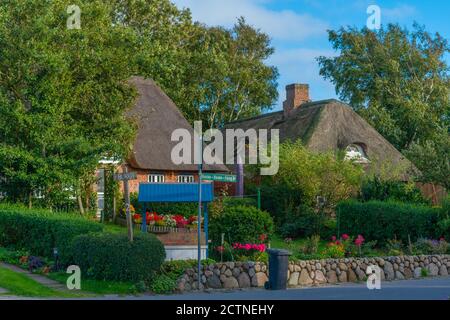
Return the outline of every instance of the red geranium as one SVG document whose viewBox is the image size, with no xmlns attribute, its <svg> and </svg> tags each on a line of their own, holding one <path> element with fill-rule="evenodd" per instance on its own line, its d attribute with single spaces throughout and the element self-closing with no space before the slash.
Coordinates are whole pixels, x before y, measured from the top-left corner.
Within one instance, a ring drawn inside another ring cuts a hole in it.
<svg viewBox="0 0 450 320">
<path fill-rule="evenodd" d="M 349 235 L 348 234 L 344 234 L 343 233 L 342 238 L 344 241 L 348 239 L 349 239 Z"/>
</svg>

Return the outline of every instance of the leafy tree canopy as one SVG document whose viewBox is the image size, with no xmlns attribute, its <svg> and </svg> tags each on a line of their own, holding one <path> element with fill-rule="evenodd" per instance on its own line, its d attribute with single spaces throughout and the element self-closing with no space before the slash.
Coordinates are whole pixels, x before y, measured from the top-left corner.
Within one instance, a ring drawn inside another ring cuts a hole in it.
<svg viewBox="0 0 450 320">
<path fill-rule="evenodd" d="M 437 182 L 448 186 L 448 177 L 450 106 L 450 72 L 444 58 L 450 51 L 448 41 L 437 33 L 433 35 L 425 31 L 424 27 L 415 24 L 412 32 L 397 25 L 390 24 L 376 32 L 365 28 L 361 30 L 350 27 L 329 32 L 329 39 L 334 49 L 340 51 L 339 55 L 331 58 L 319 56 L 320 73 L 323 77 L 332 81 L 340 98 L 348 103 L 398 149 L 410 157 L 423 173 L 422 180 Z M 440 159 L 432 161 L 437 166 L 426 165 L 425 157 L 439 154 Z M 447 183 L 442 177 L 447 176 Z"/>
</svg>

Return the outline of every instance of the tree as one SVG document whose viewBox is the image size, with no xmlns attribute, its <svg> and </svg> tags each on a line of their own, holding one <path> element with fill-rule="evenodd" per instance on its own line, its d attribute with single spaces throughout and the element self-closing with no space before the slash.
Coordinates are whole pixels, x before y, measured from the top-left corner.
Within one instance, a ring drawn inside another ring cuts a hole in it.
<svg viewBox="0 0 450 320">
<path fill-rule="evenodd" d="M 450 189 L 450 139 L 449 135 L 445 133 L 441 133 L 435 137 L 420 144 L 418 143 L 413 143 L 409 150 L 407 150 L 406 155 L 412 159 L 414 159 L 416 165 L 421 172 L 420 180 L 424 182 L 435 183 L 442 185 L 448 190 Z"/>
<path fill-rule="evenodd" d="M 167 0 L 144 1 L 140 0 L 115 0 L 117 23 L 132 28 L 138 38 L 138 45 L 135 49 L 136 53 L 130 60 L 135 66 L 135 73 L 154 79 L 171 98 L 191 123 L 196 120 L 202 120 L 210 127 L 216 127 L 240 118 L 254 116 L 271 109 L 277 98 L 277 82 L 278 72 L 275 67 L 266 65 L 265 61 L 273 54 L 274 50 L 267 35 L 247 24 L 241 17 L 232 29 L 217 27 L 209 27 L 192 21 L 190 11 L 186 9 L 180 10 Z"/>
<path fill-rule="evenodd" d="M 303 198 L 294 203 L 300 203 L 307 206 L 315 207 L 318 195 L 326 200 L 324 204 L 326 210 L 331 210 L 336 206 L 339 201 L 347 199 L 357 194 L 360 188 L 364 174 L 364 170 L 361 166 L 350 161 L 344 160 L 343 156 L 339 154 L 327 153 L 315 153 L 308 150 L 302 145 L 300 141 L 294 142 L 287 141 L 280 145 L 279 158 L 279 170 L 277 174 L 273 176 L 264 176 L 261 181 L 263 186 L 268 185 L 274 188 L 279 185 L 285 190 L 289 190 L 293 194 L 298 194 Z M 251 169 L 255 169 L 250 167 L 250 172 L 256 172 Z"/>
<path fill-rule="evenodd" d="M 133 102 L 133 90 L 125 82 L 132 73 L 127 61 L 127 53 L 135 38 L 132 32 L 120 25 L 113 26 L 111 5 L 98 0 L 80 1 L 82 29 L 67 29 L 67 1 L 16 0 L 0 2 L 0 124 L 2 128 L 0 135 L 0 174 L 5 180 L 1 187 L 14 201 L 28 201 L 30 206 L 33 192 L 40 190 L 46 197 L 48 207 L 52 205 L 57 194 L 75 192 L 80 200 L 85 179 L 90 179 L 100 159 L 105 156 L 121 158 L 126 156 L 134 128 L 124 119 L 124 112 Z"/>
<path fill-rule="evenodd" d="M 340 54 L 334 58 L 319 57 L 320 73 L 323 77 L 332 81 L 340 98 L 348 103 L 398 149 L 402 151 L 406 150 L 416 143 L 420 145 L 431 139 L 439 133 L 448 133 L 450 121 L 450 108 L 449 93 L 450 88 L 449 69 L 444 59 L 444 55 L 449 52 L 448 41 L 438 34 L 431 35 L 415 23 L 413 32 L 401 28 L 397 25 L 390 24 L 378 31 L 371 31 L 366 28 L 359 30 L 355 28 L 341 28 L 336 31 L 329 31 L 329 39 L 335 50 L 340 50 Z"/>
</svg>

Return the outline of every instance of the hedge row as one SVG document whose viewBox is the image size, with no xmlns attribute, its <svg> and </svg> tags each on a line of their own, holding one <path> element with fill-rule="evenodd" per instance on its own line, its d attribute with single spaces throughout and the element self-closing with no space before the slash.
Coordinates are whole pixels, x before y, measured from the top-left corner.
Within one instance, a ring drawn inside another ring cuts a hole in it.
<svg viewBox="0 0 450 320">
<path fill-rule="evenodd" d="M 148 234 L 136 234 L 133 242 L 129 242 L 126 234 L 95 233 L 97 234 L 80 235 L 74 239 L 72 248 L 74 259 L 74 263 L 79 266 L 87 277 L 102 280 L 135 281 L 148 281 L 152 279 L 161 266 L 165 259 L 165 250 L 163 245 L 154 235 Z"/>
<path fill-rule="evenodd" d="M 341 234 L 346 233 L 354 235 L 361 234 L 368 240 L 377 240 L 378 244 L 384 244 L 391 239 L 397 239 L 407 244 L 409 240 L 414 241 L 419 237 L 436 238 L 441 236 L 437 225 L 440 213 L 439 209 L 418 205 L 396 202 L 388 202 L 376 201 L 360 202 L 352 200 L 343 202 L 337 206 L 336 211 L 338 218 L 339 229 Z"/>
<path fill-rule="evenodd" d="M 165 258 L 165 249 L 161 242 L 153 235 L 139 234 L 135 236 L 134 242 L 130 243 L 125 233 L 105 233 L 101 224 L 75 215 L 55 213 L 45 210 L 30 210 L 24 207 L 5 205 L 0 205 L 0 246 L 10 247 L 19 250 L 27 249 L 32 255 L 53 258 L 53 249 L 57 247 L 62 265 L 75 264 L 80 266 L 83 275 L 92 278 L 103 280 L 136 281 L 144 281 L 151 280 L 155 272 L 159 270 Z"/>
<path fill-rule="evenodd" d="M 56 214 L 46 210 L 30 210 L 24 207 L 5 205 L 0 205 L 0 245 L 2 246 L 28 250 L 31 254 L 44 257 L 53 258 L 53 249 L 57 247 L 60 257 L 60 261 L 64 264 L 70 263 L 72 259 L 71 243 L 76 236 L 93 232 L 98 232 L 103 230 L 103 226 L 95 222 L 73 215 L 60 213 Z"/>
</svg>

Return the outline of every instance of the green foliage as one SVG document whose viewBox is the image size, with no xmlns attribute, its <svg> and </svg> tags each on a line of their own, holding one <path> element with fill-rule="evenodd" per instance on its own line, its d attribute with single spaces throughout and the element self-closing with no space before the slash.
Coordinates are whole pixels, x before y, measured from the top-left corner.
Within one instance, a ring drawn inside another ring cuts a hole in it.
<svg viewBox="0 0 450 320">
<path fill-rule="evenodd" d="M 286 219 L 285 223 L 279 228 L 280 233 L 282 237 L 290 237 L 294 238 L 305 237 L 309 237 L 315 235 L 320 235 L 325 222 L 329 218 L 322 212 L 316 212 L 312 209 L 308 207 L 304 206 L 299 206 L 301 207 L 294 208 L 285 213 Z"/>
<path fill-rule="evenodd" d="M 151 291 L 156 294 L 167 294 L 172 293 L 175 291 L 176 287 L 176 281 L 178 280 L 165 274 L 158 274 L 151 283 L 150 288 Z"/>
<path fill-rule="evenodd" d="M 273 220 L 267 212 L 259 210 L 257 208 L 245 206 L 238 206 L 225 208 L 223 214 L 213 219 L 211 219 L 209 227 L 210 237 L 214 247 L 219 246 L 221 239 L 221 234 L 225 233 L 225 241 L 232 243 L 261 243 L 267 240 L 269 240 L 273 232 Z M 259 240 L 262 235 L 266 235 L 268 237 L 263 241 Z"/>
<path fill-rule="evenodd" d="M 87 277 L 100 280 L 133 281 L 133 282 L 146 281 L 150 281 L 159 270 L 165 258 L 165 250 L 163 245 L 154 235 L 148 234 L 136 234 L 133 242 L 129 241 L 127 235 L 123 234 L 95 233 L 97 234 L 81 235 L 74 239 L 72 249 L 75 264 L 79 265 L 82 271 Z"/>
<path fill-rule="evenodd" d="M 2 79 L 11 79 L 0 82 L 0 125 L 2 129 L 0 135 L 0 175 L 6 178 L 2 187 L 11 200 L 32 203 L 32 192 L 40 190 L 44 194 L 47 207 L 54 207 L 63 199 L 75 194 L 81 197 L 81 191 L 102 157 L 125 157 L 135 129 L 122 115 L 133 102 L 134 94 L 126 82 L 132 72 L 127 53 L 132 48 L 135 37 L 129 29 L 118 25 L 113 26 L 113 11 L 109 2 L 97 0 L 81 0 L 77 2 L 82 12 L 82 29 L 70 31 L 67 27 L 67 1 L 16 0 L 0 2 L 0 35 L 0 55 L 6 63 L 2 64 Z"/>
<path fill-rule="evenodd" d="M 268 185 L 275 189 L 284 201 L 284 202 L 274 204 L 280 206 L 285 211 L 287 205 L 295 205 L 299 203 L 313 207 L 317 205 L 316 201 L 318 196 L 324 197 L 325 201 L 323 206 L 325 210 L 332 210 L 339 201 L 349 198 L 359 191 L 364 172 L 361 166 L 349 161 L 344 160 L 340 155 L 329 153 L 314 153 L 306 149 L 300 141 L 294 142 L 287 141 L 280 145 L 279 171 L 275 176 L 264 176 L 262 180 L 263 190 L 263 205 L 266 197 L 271 197 L 274 195 L 265 193 L 264 186 Z M 287 194 L 293 191 L 292 195 L 282 195 L 283 192 Z M 277 213 L 277 223 L 281 220 Z M 275 211 L 280 212 L 280 207 Z"/>
<path fill-rule="evenodd" d="M 53 258 L 53 248 L 58 248 L 61 263 L 66 264 L 72 262 L 72 256 L 71 245 L 73 238 L 78 235 L 101 231 L 104 228 L 99 224 L 74 215 L 58 213 L 53 213 L 46 210 L 31 210 L 18 206 L 0 205 L 0 245 L 14 248 L 18 250 L 23 249 L 28 250 L 30 254 L 40 256 Z"/>
<path fill-rule="evenodd" d="M 416 24 L 413 31 L 404 30 L 398 25 L 390 24 L 376 31 L 372 31 L 366 28 L 359 30 L 355 27 L 341 28 L 336 31 L 329 31 L 329 40 L 335 50 L 340 50 L 340 55 L 331 58 L 323 57 L 318 58 L 321 69 L 320 74 L 334 83 L 341 99 L 347 102 L 356 110 L 390 142 L 399 150 L 407 149 L 413 142 L 424 142 L 433 138 L 434 134 L 447 130 L 449 126 L 450 105 L 449 100 L 449 76 L 448 67 L 444 57 L 449 51 L 448 41 L 437 33 L 432 35 Z"/>
<path fill-rule="evenodd" d="M 339 204 L 336 209 L 341 232 L 351 234 L 360 234 L 369 240 L 377 240 L 379 245 L 384 245 L 390 239 L 396 239 L 400 240 L 404 243 L 408 243 L 408 234 L 412 242 L 421 237 L 426 237 L 433 238 L 436 234 L 436 225 L 438 221 L 438 209 L 425 206 L 396 202 L 368 201 L 369 202 L 344 201 Z"/>
<path fill-rule="evenodd" d="M 444 237 L 446 240 L 450 241 L 450 218 L 446 219 L 445 219 L 438 222 L 439 232 L 440 232 L 440 236 Z"/>
<path fill-rule="evenodd" d="M 448 129 L 450 125 L 450 103 L 449 68 L 444 56 L 450 52 L 449 41 L 437 33 L 431 34 L 415 23 L 413 32 L 403 29 L 398 25 L 390 24 L 376 32 L 364 28 L 360 30 L 354 27 L 342 28 L 336 31 L 329 31 L 329 39 L 335 50 L 341 50 L 337 57 L 319 57 L 320 73 L 324 78 L 332 81 L 341 99 L 347 102 L 393 145 L 404 153 L 421 171 L 419 179 L 424 182 L 434 182 L 449 188 L 450 184 L 449 176 L 450 140 Z"/>
<path fill-rule="evenodd" d="M 407 183 L 395 180 L 383 180 L 377 177 L 373 177 L 365 181 L 362 186 L 361 189 L 360 197 L 362 201 L 378 200 L 382 201 L 386 201 L 390 200 L 413 203 L 420 204 L 429 204 L 429 201 L 423 198 L 420 190 L 416 187 L 414 183 Z"/>
<path fill-rule="evenodd" d="M 448 174 L 450 171 L 450 137 L 448 132 L 443 131 L 426 141 L 420 143 L 414 142 L 405 153 L 407 157 L 415 161 L 414 163 L 420 171 L 418 179 L 422 182 L 436 183 L 442 185 L 448 190 L 450 189 L 450 175 Z"/>
</svg>

